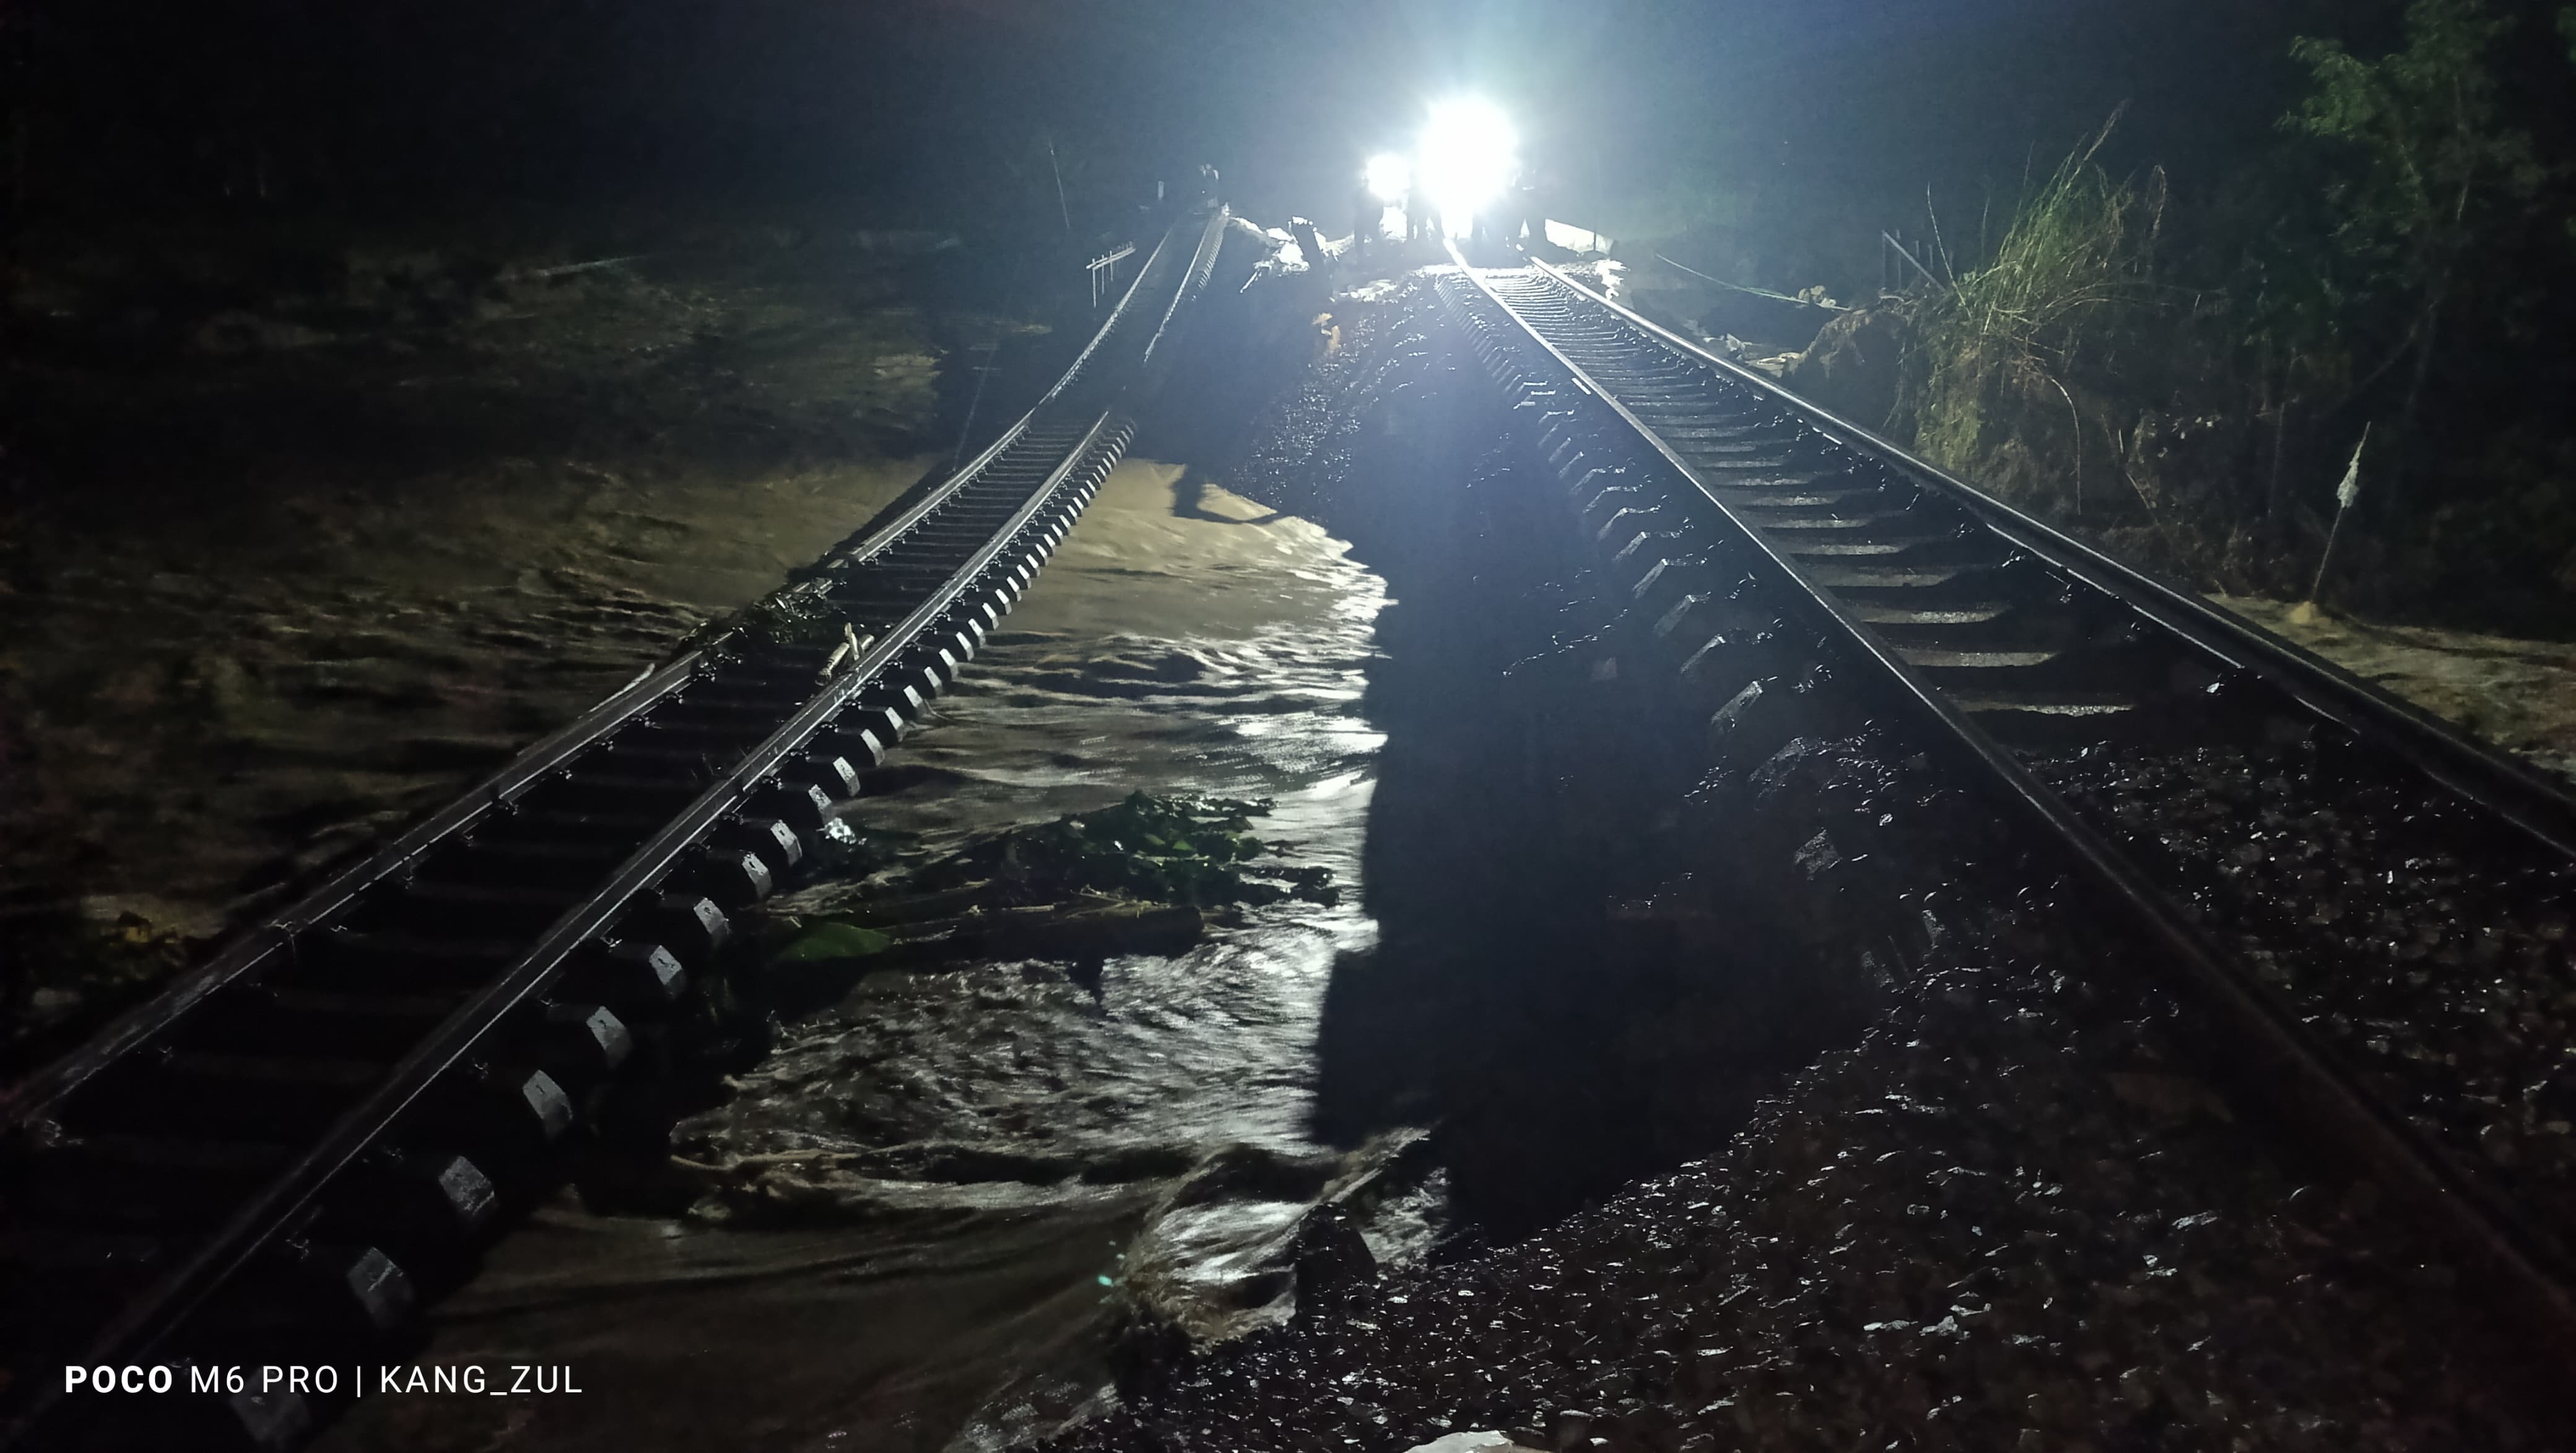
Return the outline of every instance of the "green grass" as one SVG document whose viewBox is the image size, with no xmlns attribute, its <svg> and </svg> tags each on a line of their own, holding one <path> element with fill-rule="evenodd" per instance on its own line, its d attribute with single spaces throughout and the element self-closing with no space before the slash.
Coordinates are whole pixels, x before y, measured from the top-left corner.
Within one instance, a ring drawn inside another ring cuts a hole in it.
<svg viewBox="0 0 2576 1453">
<path fill-rule="evenodd" d="M 2068 454 L 2068 489 L 2082 498 L 2085 374 L 2105 374 L 2159 303 L 2153 265 L 2168 199 L 2161 171 L 2115 181 L 2094 160 L 2112 128 L 2106 125 L 2025 196 L 1985 264 L 1960 272 L 1946 256 L 1939 263 L 1950 278 L 1919 313 L 1908 401 L 1919 451 L 1951 469 L 1976 470 L 2013 442 L 2038 461 Z M 2022 493 L 2045 482 L 2024 479 Z"/>
</svg>

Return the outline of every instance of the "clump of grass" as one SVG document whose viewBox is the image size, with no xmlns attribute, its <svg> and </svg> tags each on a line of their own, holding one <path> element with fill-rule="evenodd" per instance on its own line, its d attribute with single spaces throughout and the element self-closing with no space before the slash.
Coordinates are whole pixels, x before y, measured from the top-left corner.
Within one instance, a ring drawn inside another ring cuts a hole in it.
<svg viewBox="0 0 2576 1453">
<path fill-rule="evenodd" d="M 177 931 L 127 910 L 108 922 L 94 922 L 71 912 L 38 912 L 0 920 L 13 941 L 0 950 L 0 1070 L 17 1070 L 62 1048 L 64 1038 L 84 1032 L 156 989 L 187 964 L 196 945 Z"/>
<path fill-rule="evenodd" d="M 1985 265 L 1962 272 L 1950 266 L 1950 284 L 1926 302 L 1919 316 L 1909 393 L 1918 449 L 1946 467 L 1974 471 L 2017 437 L 2026 453 L 2055 454 L 2032 437 L 2038 415 L 2066 422 L 2075 506 L 2082 511 L 2085 425 L 2080 377 L 2114 371 L 2118 353 L 2161 304 L 2153 270 L 2168 199 L 2161 170 L 2115 180 L 2096 161 L 2117 116 L 2024 197 Z"/>
</svg>

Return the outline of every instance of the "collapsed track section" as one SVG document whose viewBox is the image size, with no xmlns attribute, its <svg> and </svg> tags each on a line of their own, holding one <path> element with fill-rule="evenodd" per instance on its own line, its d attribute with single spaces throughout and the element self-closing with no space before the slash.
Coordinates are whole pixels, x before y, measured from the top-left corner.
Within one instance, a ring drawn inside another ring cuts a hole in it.
<svg viewBox="0 0 2576 1453">
<path fill-rule="evenodd" d="M 974 458 L 847 542 L 745 623 L 645 675 L 356 867 L 337 876 L 0 1101 L 0 1349 L 0 1445 L 133 1446 L 131 1411 L 67 1394 L 66 1367 L 169 1366 L 181 1392 L 211 1369 L 221 1396 L 155 1400 L 160 1434 L 281 1446 L 300 1441 L 329 1400 L 223 1375 L 242 1364 L 338 1364 L 341 1370 L 405 1331 L 419 1299 L 455 1277 L 513 1200 L 550 1179 L 560 1151 L 610 1080 L 650 1057 L 656 1032 L 728 939 L 728 915 L 763 898 L 836 834 L 838 806 L 966 662 L 1062 539 L 1134 435 L 1128 404 L 1166 365 L 1165 341 L 1212 271 L 1227 222 L 1222 209 L 1176 221 L 1081 356 L 1040 402 Z"/>
<path fill-rule="evenodd" d="M 2576 801 L 2557 786 L 2287 644 L 2129 570 L 1542 265 L 1443 275 L 1441 294 L 1571 498 L 1611 581 L 1703 699 L 1719 701 L 1713 735 L 1795 717 L 1783 702 L 1831 674 L 1855 681 L 1949 766 L 1978 779 L 2109 909 L 2148 960 L 2171 970 L 2225 1040 L 2209 1056 L 2234 1089 L 2407 1203 L 2461 1266 L 2568 1355 L 2576 1354 L 2576 1269 L 2563 1228 L 2576 1208 L 2576 1064 L 2566 1055 L 2576 997 L 2565 895 L 2576 885 Z"/>
</svg>

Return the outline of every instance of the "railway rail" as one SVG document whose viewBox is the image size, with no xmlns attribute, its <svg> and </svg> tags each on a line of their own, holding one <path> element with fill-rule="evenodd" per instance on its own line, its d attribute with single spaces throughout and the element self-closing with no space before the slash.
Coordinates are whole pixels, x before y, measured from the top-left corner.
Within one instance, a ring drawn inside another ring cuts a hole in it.
<svg viewBox="0 0 2576 1453">
<path fill-rule="evenodd" d="M 2131 570 L 1631 311 L 1549 265 L 1476 270 L 1463 260 L 1438 280 L 1444 303 L 1569 493 L 1606 575 L 1715 711 L 1714 732 L 1770 718 L 1820 662 L 1910 729 L 1944 768 L 1980 780 L 2192 1000 L 2221 1038 L 2209 1058 L 2240 1102 L 2261 1107 L 2401 1200 L 2467 1274 L 2566 1357 L 2576 1357 L 2576 1263 L 2566 1229 L 2576 1208 L 2576 967 L 2567 955 L 2569 890 L 2576 887 L 2576 801 L 2563 788 L 2281 640 Z"/>
<path fill-rule="evenodd" d="M 837 549 L 749 621 L 650 671 L 453 803 L 246 935 L 73 1053 L 0 1098 L 0 1447 L 136 1447 L 135 1404 L 186 1422 L 149 1435 L 291 1447 L 330 1406 L 310 1389 L 228 1385 L 218 1397 L 123 1401 L 68 1395 L 65 1368 L 168 1366 L 184 1391 L 192 1368 L 349 1362 L 404 1335 L 421 1300 L 458 1276 L 510 1207 L 557 1174 L 561 1148 L 722 951 L 731 915 L 785 883 L 840 828 L 836 812 L 1024 591 L 1134 436 L 1129 403 L 1170 364 L 1165 343 L 1214 268 L 1227 220 L 1221 209 L 1175 221 L 1076 362 L 1039 403 L 981 452 Z"/>
</svg>

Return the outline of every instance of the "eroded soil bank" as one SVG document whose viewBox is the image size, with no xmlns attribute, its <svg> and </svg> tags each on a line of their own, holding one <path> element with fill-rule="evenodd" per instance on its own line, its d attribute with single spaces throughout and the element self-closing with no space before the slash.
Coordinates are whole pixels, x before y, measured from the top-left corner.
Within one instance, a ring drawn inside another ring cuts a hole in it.
<svg viewBox="0 0 2576 1453">
<path fill-rule="evenodd" d="M 2247 1112 L 2204 1024 L 2048 863 L 2028 860 L 1991 810 L 1958 794 L 1828 669 L 1720 735 L 1704 725 L 1726 684 L 1696 681 L 1581 561 L 1542 542 L 1553 479 L 1531 459 L 1488 447 L 1458 513 L 1386 557 L 1399 602 L 1383 633 L 1397 662 L 1410 629 L 1456 648 L 1516 613 L 1544 623 L 1537 646 L 1480 689 L 1474 667 L 1387 678 L 1390 738 L 1371 841 L 1426 840 L 1418 807 L 1443 809 L 1446 875 L 1411 895 L 1377 894 L 1383 940 L 1353 1043 L 1325 1036 L 1327 1091 L 1342 1069 L 1413 1083 L 1446 1114 L 1438 1144 L 1465 1224 L 1425 1266 L 1301 1278 L 1298 1316 L 1202 1354 L 1054 1446 L 1084 1450 L 1407 1449 L 1450 1433 L 1499 1428 L 1529 1446 L 1690 1453 L 1728 1448 L 2551 1448 L 2563 1444 L 2546 1378 L 2520 1362 L 2512 1333 L 2441 1252 L 2388 1212 L 2379 1192 Z M 1382 352 L 1432 335 L 1426 301 L 1397 297 L 1382 333 L 1349 323 L 1306 394 L 1344 400 L 1356 417 L 1299 437 L 1326 477 L 1305 487 L 1363 543 L 1399 509 L 1370 460 L 1407 421 L 1370 398 L 1435 382 L 1386 376 Z M 1457 708 L 1423 743 L 1434 771 L 1482 793 L 1405 798 L 1404 688 Z M 1452 544 L 1485 608 L 1425 619 L 1442 545 L 1527 529 L 1528 547 L 1486 555 Z M 1437 1026 L 1475 1022 L 1482 1053 L 1462 1053 Z M 1438 926 L 1427 953 L 1410 954 L 1412 926 Z M 1471 905 L 1510 945 L 1474 933 Z"/>
</svg>

